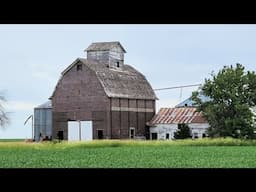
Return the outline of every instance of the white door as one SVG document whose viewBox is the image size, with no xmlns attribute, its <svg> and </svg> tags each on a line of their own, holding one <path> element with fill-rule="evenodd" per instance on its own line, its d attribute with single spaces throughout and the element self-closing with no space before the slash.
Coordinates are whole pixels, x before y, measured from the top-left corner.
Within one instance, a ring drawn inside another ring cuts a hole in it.
<svg viewBox="0 0 256 192">
<path fill-rule="evenodd" d="M 92 121 L 81 121 L 81 140 L 91 140 L 93 139 L 92 134 L 93 136 L 92 129 Z"/>
<path fill-rule="evenodd" d="M 68 121 L 68 141 L 79 141 L 79 122 L 77 121 Z"/>
</svg>

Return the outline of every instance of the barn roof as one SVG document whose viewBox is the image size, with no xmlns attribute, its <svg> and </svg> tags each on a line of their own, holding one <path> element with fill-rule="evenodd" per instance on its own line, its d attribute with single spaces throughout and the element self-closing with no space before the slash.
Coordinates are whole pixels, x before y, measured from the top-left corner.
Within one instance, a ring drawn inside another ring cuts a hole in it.
<svg viewBox="0 0 256 192">
<path fill-rule="evenodd" d="M 203 118 L 202 113 L 203 112 L 197 112 L 195 107 L 182 107 L 180 108 L 161 108 L 159 111 L 152 119 L 149 123 L 150 125 L 163 124 L 170 124 L 189 123 L 207 123 L 206 119 Z"/>
<path fill-rule="evenodd" d="M 46 102 L 34 108 L 52 108 L 52 102 L 50 100 Z"/>
<path fill-rule="evenodd" d="M 126 53 L 125 49 L 123 47 L 120 42 L 116 41 L 112 42 L 97 42 L 93 43 L 86 49 L 84 50 L 87 51 L 102 51 L 109 50 L 116 46 L 120 46 L 124 52 L 125 53 Z"/>
<path fill-rule="evenodd" d="M 153 100 L 158 99 L 155 94 L 151 86 L 145 77 L 145 76 L 129 65 L 123 65 L 121 69 L 114 69 L 110 68 L 106 65 L 97 63 L 96 61 L 88 60 L 83 58 L 79 58 L 69 66 L 62 72 L 62 77 L 74 66 L 79 63 L 86 65 L 90 70 L 94 71 L 102 86 L 105 92 L 108 97 L 120 98 L 141 99 L 148 99 Z"/>
</svg>

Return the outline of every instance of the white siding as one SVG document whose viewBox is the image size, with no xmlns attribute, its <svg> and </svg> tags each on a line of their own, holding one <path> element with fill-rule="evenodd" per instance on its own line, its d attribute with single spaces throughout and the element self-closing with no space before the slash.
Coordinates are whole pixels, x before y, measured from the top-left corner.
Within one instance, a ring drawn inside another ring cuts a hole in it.
<svg viewBox="0 0 256 192">
<path fill-rule="evenodd" d="M 150 139 L 152 139 L 151 137 L 151 133 L 157 133 L 158 135 L 158 139 L 166 139 L 166 135 L 168 132 L 169 136 L 169 139 L 174 139 L 174 134 L 177 130 L 178 128 L 178 124 L 158 124 L 154 127 L 151 127 L 150 130 Z M 198 138 L 201 138 L 206 131 L 206 130 L 209 126 L 209 124 L 207 123 L 192 123 L 188 125 L 191 130 L 193 139 L 196 134 L 197 134 Z"/>
<path fill-rule="evenodd" d="M 206 133 L 206 131 L 209 126 L 209 124 L 207 123 L 192 123 L 187 125 L 190 127 L 192 134 L 193 139 L 197 134 L 198 138 L 202 138 L 204 133 L 205 135 Z"/>
<path fill-rule="evenodd" d="M 152 139 L 151 137 L 151 133 L 157 133 L 158 135 L 158 139 L 166 139 L 166 134 L 169 133 L 169 139 L 173 139 L 174 137 L 174 132 L 176 132 L 177 128 L 177 124 L 157 124 L 156 127 L 151 127 L 150 130 L 150 139 Z"/>
</svg>

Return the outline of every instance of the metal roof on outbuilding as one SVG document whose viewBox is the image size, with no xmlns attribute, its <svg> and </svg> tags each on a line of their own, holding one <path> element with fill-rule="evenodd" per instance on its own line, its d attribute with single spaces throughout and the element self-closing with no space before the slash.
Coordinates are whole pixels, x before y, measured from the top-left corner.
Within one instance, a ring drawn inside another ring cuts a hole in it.
<svg viewBox="0 0 256 192">
<path fill-rule="evenodd" d="M 161 108 L 159 111 L 153 118 L 150 122 L 149 124 L 151 125 L 160 124 L 171 124 L 190 123 L 207 123 L 206 119 L 202 116 L 202 112 L 197 112 L 195 107 L 182 107 L 180 108 Z"/>
</svg>

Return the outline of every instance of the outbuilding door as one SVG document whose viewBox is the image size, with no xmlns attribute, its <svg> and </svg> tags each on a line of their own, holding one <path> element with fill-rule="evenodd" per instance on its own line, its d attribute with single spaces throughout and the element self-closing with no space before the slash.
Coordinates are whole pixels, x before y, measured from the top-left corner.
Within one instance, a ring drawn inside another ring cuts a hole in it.
<svg viewBox="0 0 256 192">
<path fill-rule="evenodd" d="M 151 133 L 151 139 L 153 140 L 157 140 L 158 135 L 156 134 L 158 133 Z"/>
</svg>

